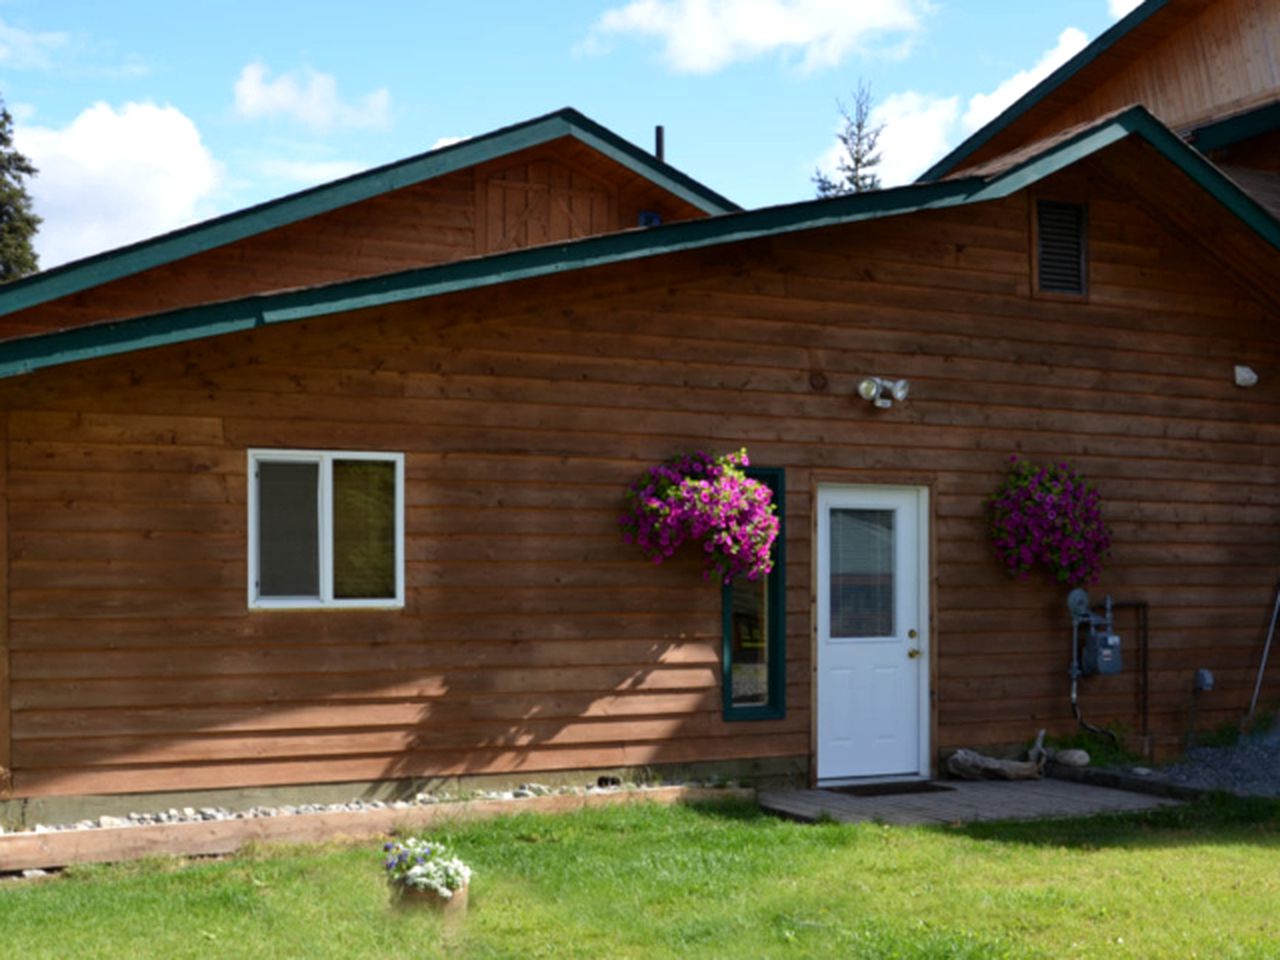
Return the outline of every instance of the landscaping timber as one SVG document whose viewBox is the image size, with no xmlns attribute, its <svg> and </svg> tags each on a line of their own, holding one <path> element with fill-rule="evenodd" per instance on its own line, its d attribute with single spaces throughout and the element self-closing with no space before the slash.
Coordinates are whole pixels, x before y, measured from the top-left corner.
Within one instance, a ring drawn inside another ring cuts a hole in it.
<svg viewBox="0 0 1280 960">
<path fill-rule="evenodd" d="M 317 843 L 342 838 L 363 838 L 418 830 L 442 824 L 523 813 L 564 813 L 586 808 L 643 803 L 667 804 L 754 800 L 755 790 L 747 788 L 712 788 L 676 786 L 602 793 L 568 794 L 520 799 L 468 801 L 356 812 L 334 812 L 190 823 L 0 835 L 0 873 L 30 869 L 47 869 L 79 864 L 126 861 L 158 856 L 203 856 L 231 854 L 250 843 Z"/>
</svg>

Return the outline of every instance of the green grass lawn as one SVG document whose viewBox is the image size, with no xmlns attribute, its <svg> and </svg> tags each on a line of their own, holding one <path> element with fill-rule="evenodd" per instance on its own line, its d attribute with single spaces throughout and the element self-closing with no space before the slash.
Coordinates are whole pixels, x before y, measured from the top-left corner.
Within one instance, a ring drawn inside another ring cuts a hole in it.
<svg viewBox="0 0 1280 960">
<path fill-rule="evenodd" d="M 48 881 L 0 884 L 0 956 L 17 958 L 340 957 L 726 957 L 953 958 L 1003 957 L 1280 958 L 1280 802 L 1222 800 L 1152 814 L 1040 823 L 931 828 L 793 823 L 772 819 L 745 805 L 664 808 L 653 806 L 591 810 L 564 816 L 525 815 L 449 828 L 443 835 L 475 869 L 469 917 L 448 930 L 430 913 L 392 911 L 381 875 L 379 844 L 259 848 L 232 859 L 194 862 L 162 861 L 74 870 Z"/>
</svg>

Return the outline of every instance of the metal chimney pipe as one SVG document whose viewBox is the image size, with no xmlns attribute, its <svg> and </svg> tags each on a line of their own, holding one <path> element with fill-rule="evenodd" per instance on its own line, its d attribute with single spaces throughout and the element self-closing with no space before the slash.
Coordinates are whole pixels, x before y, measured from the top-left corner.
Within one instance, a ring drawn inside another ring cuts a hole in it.
<svg viewBox="0 0 1280 960">
<path fill-rule="evenodd" d="M 660 161 L 665 161 L 664 126 L 658 124 L 655 128 L 655 146 L 654 151 L 656 158 Z"/>
</svg>

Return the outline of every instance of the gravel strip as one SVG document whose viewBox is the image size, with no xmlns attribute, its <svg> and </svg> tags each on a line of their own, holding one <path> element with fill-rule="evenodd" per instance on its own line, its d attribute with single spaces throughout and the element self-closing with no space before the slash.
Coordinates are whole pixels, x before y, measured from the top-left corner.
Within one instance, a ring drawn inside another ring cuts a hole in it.
<svg viewBox="0 0 1280 960">
<path fill-rule="evenodd" d="M 345 803 L 260 806 L 242 810 L 231 810 L 224 807 L 176 808 L 161 811 L 131 812 L 124 816 L 105 815 L 72 823 L 34 825 L 29 831 L 6 831 L 0 827 L 0 835 L 12 836 L 22 832 L 40 834 L 82 830 L 233 820 L 246 820 L 307 814 L 393 809 L 404 810 L 443 803 L 498 800 L 513 800 L 556 795 L 594 795 L 647 790 L 675 786 L 720 788 L 739 786 L 736 781 L 692 781 L 643 784 L 622 781 L 612 776 L 602 776 L 588 785 L 552 787 L 536 783 L 527 783 L 510 790 L 478 790 L 463 794 L 420 792 L 411 800 L 383 801 L 354 799 Z"/>
<path fill-rule="evenodd" d="M 1222 790 L 1243 795 L 1280 797 L 1280 730 L 1274 729 L 1242 738 L 1237 745 L 1226 747 L 1199 747 L 1191 749 L 1184 759 L 1161 768 L 1159 774 L 1173 783 L 1203 788 Z"/>
<path fill-rule="evenodd" d="M 1230 746 L 1193 748 L 1181 760 L 1154 768 L 1138 765 L 1125 767 L 1093 768 L 1102 772 L 1153 783 L 1204 790 L 1223 791 L 1243 796 L 1280 797 L 1280 727 L 1241 738 L 1237 744 Z"/>
</svg>

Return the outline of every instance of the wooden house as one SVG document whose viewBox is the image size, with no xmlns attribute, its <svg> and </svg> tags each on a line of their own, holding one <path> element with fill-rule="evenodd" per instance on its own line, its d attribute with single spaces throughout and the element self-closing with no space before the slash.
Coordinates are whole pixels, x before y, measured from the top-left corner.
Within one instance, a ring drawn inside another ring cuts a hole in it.
<svg viewBox="0 0 1280 960">
<path fill-rule="evenodd" d="M 1126 670 L 1082 684 L 1085 714 L 1174 749 L 1186 729 L 1196 668 L 1213 669 L 1218 684 L 1198 702 L 1202 725 L 1240 718 L 1253 684 L 1280 559 L 1280 224 L 1270 211 L 1280 76 L 1248 51 L 1280 42 L 1280 2 L 1150 0 L 913 186 L 747 212 L 570 110 L 39 275 L 0 290 L 0 524 L 0 770 L 8 818 L 51 797 L 113 797 L 137 810 L 140 795 L 373 783 L 644 768 L 835 781 L 931 775 L 948 749 L 1005 745 L 1075 729 L 1067 693 L 1072 628 L 1061 586 L 1008 579 L 993 557 L 984 510 L 1012 455 L 1075 465 L 1100 487 L 1115 543 L 1099 586 L 1119 601 Z M 649 465 L 687 451 L 744 448 L 778 495 L 784 526 L 774 575 L 725 587 L 702 579 L 696 556 L 655 567 L 617 533 L 625 488 Z M 878 406 L 858 394 L 867 377 L 909 381 L 909 396 Z M 1136 644 L 1139 608 L 1148 615 L 1145 663 Z"/>
</svg>

